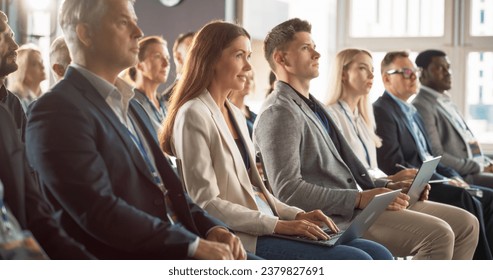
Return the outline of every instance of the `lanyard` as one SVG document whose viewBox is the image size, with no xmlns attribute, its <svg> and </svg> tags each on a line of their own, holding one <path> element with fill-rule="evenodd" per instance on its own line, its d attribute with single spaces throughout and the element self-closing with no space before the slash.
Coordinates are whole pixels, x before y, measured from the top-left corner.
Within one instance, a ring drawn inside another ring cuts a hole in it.
<svg viewBox="0 0 493 280">
<path fill-rule="evenodd" d="M 143 144 L 142 138 L 140 139 L 136 126 L 131 118 L 129 117 L 130 122 L 135 131 L 136 135 L 130 131 L 127 126 L 127 131 L 132 140 L 136 145 L 138 147 L 139 151 L 147 165 L 148 169 L 151 173 L 153 180 L 158 186 L 167 200 L 167 190 L 164 186 L 164 184 L 149 156 Z M 173 225 L 176 220 L 173 213 L 172 209 L 168 207 L 170 206 L 166 202 L 167 213 L 166 213 L 169 220 Z"/>
<path fill-rule="evenodd" d="M 150 171 L 154 181 L 161 189 L 164 189 L 164 185 L 160 177 L 145 148 L 142 141 L 138 135 L 138 133 L 135 125 L 132 119 L 130 117 L 130 122 L 133 127 L 136 134 L 136 135 L 130 131 L 127 126 L 127 131 L 129 135 L 138 148 L 140 153 L 142 156 L 149 170 Z"/>
<path fill-rule="evenodd" d="M 371 167 L 371 163 L 369 153 L 367 148 L 364 142 L 361 137 L 359 132 L 356 126 L 353 122 L 347 111 L 345 109 L 340 101 L 337 102 L 345 114 L 347 118 L 352 126 L 358 138 L 362 145 L 366 155 L 366 159 L 369 166 Z"/>
</svg>

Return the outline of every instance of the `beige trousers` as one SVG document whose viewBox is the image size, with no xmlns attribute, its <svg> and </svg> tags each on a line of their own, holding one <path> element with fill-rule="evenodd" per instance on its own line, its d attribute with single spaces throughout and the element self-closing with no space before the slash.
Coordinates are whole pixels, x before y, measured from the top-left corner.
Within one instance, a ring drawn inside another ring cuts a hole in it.
<svg viewBox="0 0 493 280">
<path fill-rule="evenodd" d="M 474 253 L 478 242 L 479 234 L 479 223 L 475 216 L 464 210 L 453 206 L 429 201 L 419 201 L 408 210 L 394 211 L 386 211 L 377 219 L 364 236 L 364 238 L 378 242 L 388 248 L 392 253 L 396 257 L 414 256 L 413 259 L 425 259 L 448 260 L 452 259 L 463 260 L 467 260 L 472 259 Z"/>
</svg>

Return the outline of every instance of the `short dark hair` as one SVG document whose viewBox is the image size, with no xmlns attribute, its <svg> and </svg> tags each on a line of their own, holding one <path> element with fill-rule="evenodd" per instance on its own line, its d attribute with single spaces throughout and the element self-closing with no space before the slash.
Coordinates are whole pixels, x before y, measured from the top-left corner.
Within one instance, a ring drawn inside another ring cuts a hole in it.
<svg viewBox="0 0 493 280">
<path fill-rule="evenodd" d="M 381 63 L 381 74 L 383 74 L 387 67 L 394 62 L 395 59 L 399 57 L 408 58 L 409 56 L 409 52 L 405 51 L 396 51 L 392 52 L 388 52 L 384 57 Z"/>
<path fill-rule="evenodd" d="M 442 57 L 446 56 L 446 53 L 440 50 L 435 50 L 431 49 L 433 50 L 426 50 L 418 54 L 415 61 L 416 65 L 421 68 L 426 69 L 429 65 L 434 57 Z"/>
<path fill-rule="evenodd" d="M 274 70 L 275 66 L 272 56 L 275 50 L 283 50 L 286 48 L 287 44 L 293 41 L 295 34 L 299 32 L 306 32 L 311 33 L 311 25 L 308 21 L 302 20 L 298 18 L 293 18 L 282 23 L 274 27 L 267 35 L 264 41 L 264 54 L 266 59 L 269 63 L 270 67 Z"/>
</svg>

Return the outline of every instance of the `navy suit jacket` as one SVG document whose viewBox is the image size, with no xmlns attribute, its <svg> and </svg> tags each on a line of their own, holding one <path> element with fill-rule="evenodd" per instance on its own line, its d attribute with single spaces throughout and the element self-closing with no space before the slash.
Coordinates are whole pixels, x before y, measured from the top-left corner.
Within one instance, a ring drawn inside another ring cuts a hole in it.
<svg viewBox="0 0 493 280">
<path fill-rule="evenodd" d="M 6 204 L 12 212 L 22 228 L 30 230 L 51 259 L 92 259 L 94 257 L 75 241 L 69 237 L 52 216 L 53 209 L 40 193 L 38 187 L 32 177 L 31 171 L 25 158 L 24 147 L 20 139 L 17 135 L 18 128 L 9 110 L 0 104 L 0 179 L 4 185 L 4 200 Z"/>
<path fill-rule="evenodd" d="M 0 84 L 0 103 L 6 106 L 13 118 L 16 126 L 16 131 L 20 136 L 23 143 L 24 141 L 24 136 L 26 121 L 26 117 L 20 101 L 18 97 L 11 92 L 6 89 L 5 86 Z"/>
<path fill-rule="evenodd" d="M 401 170 L 395 164 L 397 163 L 410 168 L 418 168 L 422 165 L 422 161 L 419 156 L 418 147 L 411 133 L 412 129 L 408 123 L 405 115 L 397 104 L 386 91 L 382 96 L 377 99 L 373 104 L 375 119 L 377 126 L 376 132 L 382 139 L 382 147 L 377 149 L 377 157 L 379 168 L 388 174 L 394 174 Z M 433 179 L 440 179 L 444 176 L 449 177 L 461 176 L 455 171 L 439 163 Z M 421 118 L 418 114 L 415 118 L 419 127 L 424 134 L 427 144 L 427 148 L 430 154 L 432 154 L 430 144 Z"/>
<path fill-rule="evenodd" d="M 150 131 L 152 126 L 146 114 L 139 105 L 132 101 L 129 109 L 137 123 L 141 128 L 155 159 L 157 170 L 163 179 L 172 207 L 180 223 L 171 224 L 167 218 L 167 209 L 163 193 L 154 182 L 145 162 L 129 136 L 127 128 L 122 124 L 100 94 L 76 69 L 69 68 L 64 79 L 39 99 L 33 107 L 29 116 L 26 135 L 28 157 L 43 183 L 61 207 L 61 221 L 69 233 L 81 242 L 99 258 L 112 259 L 186 259 L 189 245 L 197 236 L 204 237 L 211 228 L 218 225 L 225 226 L 220 221 L 211 217 L 191 200 L 182 187 L 179 179 L 172 170 Z"/>
</svg>

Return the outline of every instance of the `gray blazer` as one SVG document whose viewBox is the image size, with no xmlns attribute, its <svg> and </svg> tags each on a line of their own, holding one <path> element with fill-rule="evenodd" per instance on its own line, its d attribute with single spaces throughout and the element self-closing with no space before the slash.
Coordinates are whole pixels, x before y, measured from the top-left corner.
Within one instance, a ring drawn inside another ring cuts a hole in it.
<svg viewBox="0 0 493 280">
<path fill-rule="evenodd" d="M 355 205 L 358 192 L 356 182 L 363 188 L 374 188 L 370 177 L 361 163 L 351 151 L 351 149 L 338 130 L 334 129 L 339 136 L 341 148 L 345 155 L 339 154 L 326 130 L 311 109 L 297 93 L 287 83 L 277 81 L 275 89 L 265 102 L 261 111 L 255 123 L 253 136 L 256 150 L 261 152 L 267 177 L 276 196 L 285 203 L 302 208 L 306 211 L 320 209 L 332 218 L 337 224 L 350 221 L 355 214 Z M 346 158 L 350 158 L 352 168 L 348 167 Z M 337 127 L 332 123 L 333 128 Z"/>
<path fill-rule="evenodd" d="M 480 172 L 480 167 L 478 163 L 473 160 L 468 158 L 467 144 L 463 139 L 460 134 L 446 116 L 444 110 L 439 104 L 436 97 L 426 90 L 421 89 L 417 96 L 412 102 L 419 112 L 424 122 L 425 128 L 431 142 L 433 155 L 442 155 L 441 163 L 456 170 L 463 176 Z"/>
</svg>

